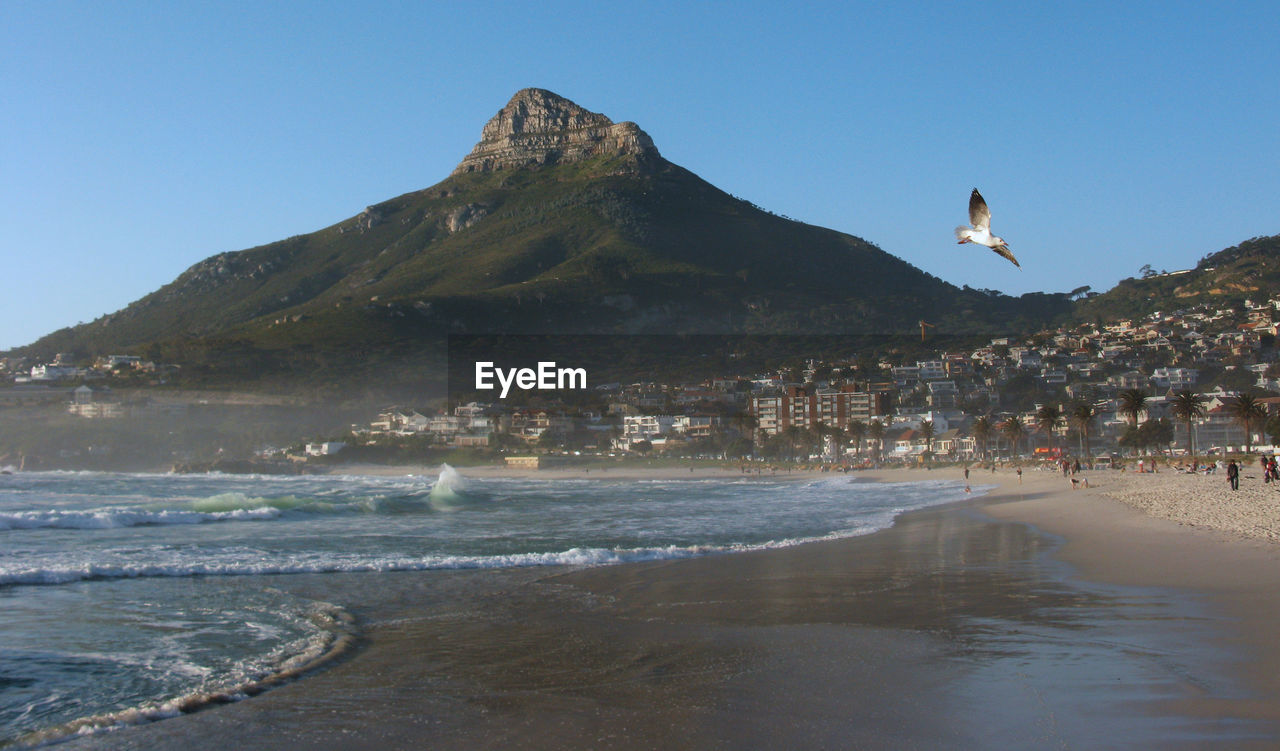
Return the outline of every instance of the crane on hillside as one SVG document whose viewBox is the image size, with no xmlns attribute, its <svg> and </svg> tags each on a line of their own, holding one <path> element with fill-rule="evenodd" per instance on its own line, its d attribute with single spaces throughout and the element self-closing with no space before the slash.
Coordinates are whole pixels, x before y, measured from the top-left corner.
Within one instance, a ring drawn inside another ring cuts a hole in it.
<svg viewBox="0 0 1280 751">
<path fill-rule="evenodd" d="M 926 327 L 932 328 L 936 328 L 936 324 L 931 324 L 921 319 L 919 322 L 921 333 L 921 341 L 924 342 L 926 337 Z"/>
</svg>

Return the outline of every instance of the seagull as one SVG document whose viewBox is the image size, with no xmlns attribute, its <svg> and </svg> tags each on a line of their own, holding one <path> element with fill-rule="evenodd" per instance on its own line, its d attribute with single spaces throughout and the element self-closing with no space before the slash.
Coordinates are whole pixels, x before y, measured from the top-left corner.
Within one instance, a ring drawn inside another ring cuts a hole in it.
<svg viewBox="0 0 1280 751">
<path fill-rule="evenodd" d="M 990 230 L 991 215 L 988 206 L 978 190 L 974 188 L 971 194 L 969 204 L 969 215 L 972 229 L 961 226 L 955 229 L 955 234 L 959 244 L 971 242 L 986 246 L 1010 261 L 1020 269 L 1020 265 L 1003 239 L 992 234 Z"/>
</svg>

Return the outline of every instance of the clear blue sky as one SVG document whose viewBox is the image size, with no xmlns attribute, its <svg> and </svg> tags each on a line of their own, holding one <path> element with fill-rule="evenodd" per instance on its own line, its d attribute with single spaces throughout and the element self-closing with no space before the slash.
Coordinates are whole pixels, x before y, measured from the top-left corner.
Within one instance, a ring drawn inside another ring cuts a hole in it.
<svg viewBox="0 0 1280 751">
<path fill-rule="evenodd" d="M 1280 232 L 1280 2 L 872 3 L 360 2 L 234 3 L 4 1 L 0 6 L 0 239 L 5 283 L 0 299 L 0 349 L 25 344 L 51 331 L 120 309 L 206 257 L 320 229 L 387 198 L 435 184 L 474 146 L 483 124 L 521 87 L 545 87 L 616 120 L 634 120 L 651 135 L 663 155 L 729 192 L 792 218 L 857 235 L 948 281 L 1007 292 L 1066 291 L 1085 284 L 1104 291 L 1145 264 L 1173 271 L 1250 237 Z M 994 229 L 1011 243 L 1022 270 L 982 248 L 955 245 L 952 228 L 965 221 L 968 193 L 977 185 L 992 205 Z"/>
</svg>

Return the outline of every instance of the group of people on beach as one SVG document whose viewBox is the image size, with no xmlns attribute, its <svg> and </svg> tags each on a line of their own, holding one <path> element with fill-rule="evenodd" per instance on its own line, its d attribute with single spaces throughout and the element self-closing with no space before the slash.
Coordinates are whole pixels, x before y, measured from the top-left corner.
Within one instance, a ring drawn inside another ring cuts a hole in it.
<svg viewBox="0 0 1280 751">
<path fill-rule="evenodd" d="M 1269 456 L 1263 455 L 1259 460 L 1262 472 L 1264 483 L 1280 482 L 1280 466 L 1275 455 Z M 1241 466 L 1233 459 L 1228 462 L 1226 469 L 1226 477 L 1231 490 L 1235 491 L 1239 489 Z"/>
<path fill-rule="evenodd" d="M 1277 463 L 1277 459 L 1274 455 L 1268 456 L 1263 455 L 1260 459 L 1261 469 L 1262 469 L 1265 483 L 1270 483 L 1273 481 L 1280 481 L 1280 467 Z"/>
<path fill-rule="evenodd" d="M 1064 478 L 1070 478 L 1073 491 L 1081 487 L 1089 488 L 1088 478 L 1078 478 L 1074 476 L 1081 472 L 1082 467 L 1078 459 L 1073 461 L 1067 458 L 1061 459 L 1059 465 Z M 970 494 L 971 490 L 969 484 L 970 468 L 966 465 L 963 471 L 966 484 L 965 492 Z M 1015 470 L 1020 485 L 1022 482 L 1023 469 L 1018 465 Z M 996 464 L 992 463 L 990 467 L 991 474 L 996 472 Z M 1046 464 L 1040 469 L 1049 469 Z"/>
</svg>

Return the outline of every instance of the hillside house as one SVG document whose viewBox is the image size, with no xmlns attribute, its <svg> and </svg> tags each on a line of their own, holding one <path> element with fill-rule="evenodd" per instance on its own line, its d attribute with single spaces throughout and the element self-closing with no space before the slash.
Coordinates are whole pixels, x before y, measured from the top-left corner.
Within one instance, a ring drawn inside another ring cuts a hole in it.
<svg viewBox="0 0 1280 751">
<path fill-rule="evenodd" d="M 305 454 L 310 457 L 320 457 L 334 455 L 343 450 L 347 445 L 345 442 L 336 441 L 332 442 L 308 443 L 305 447 Z"/>
</svg>

